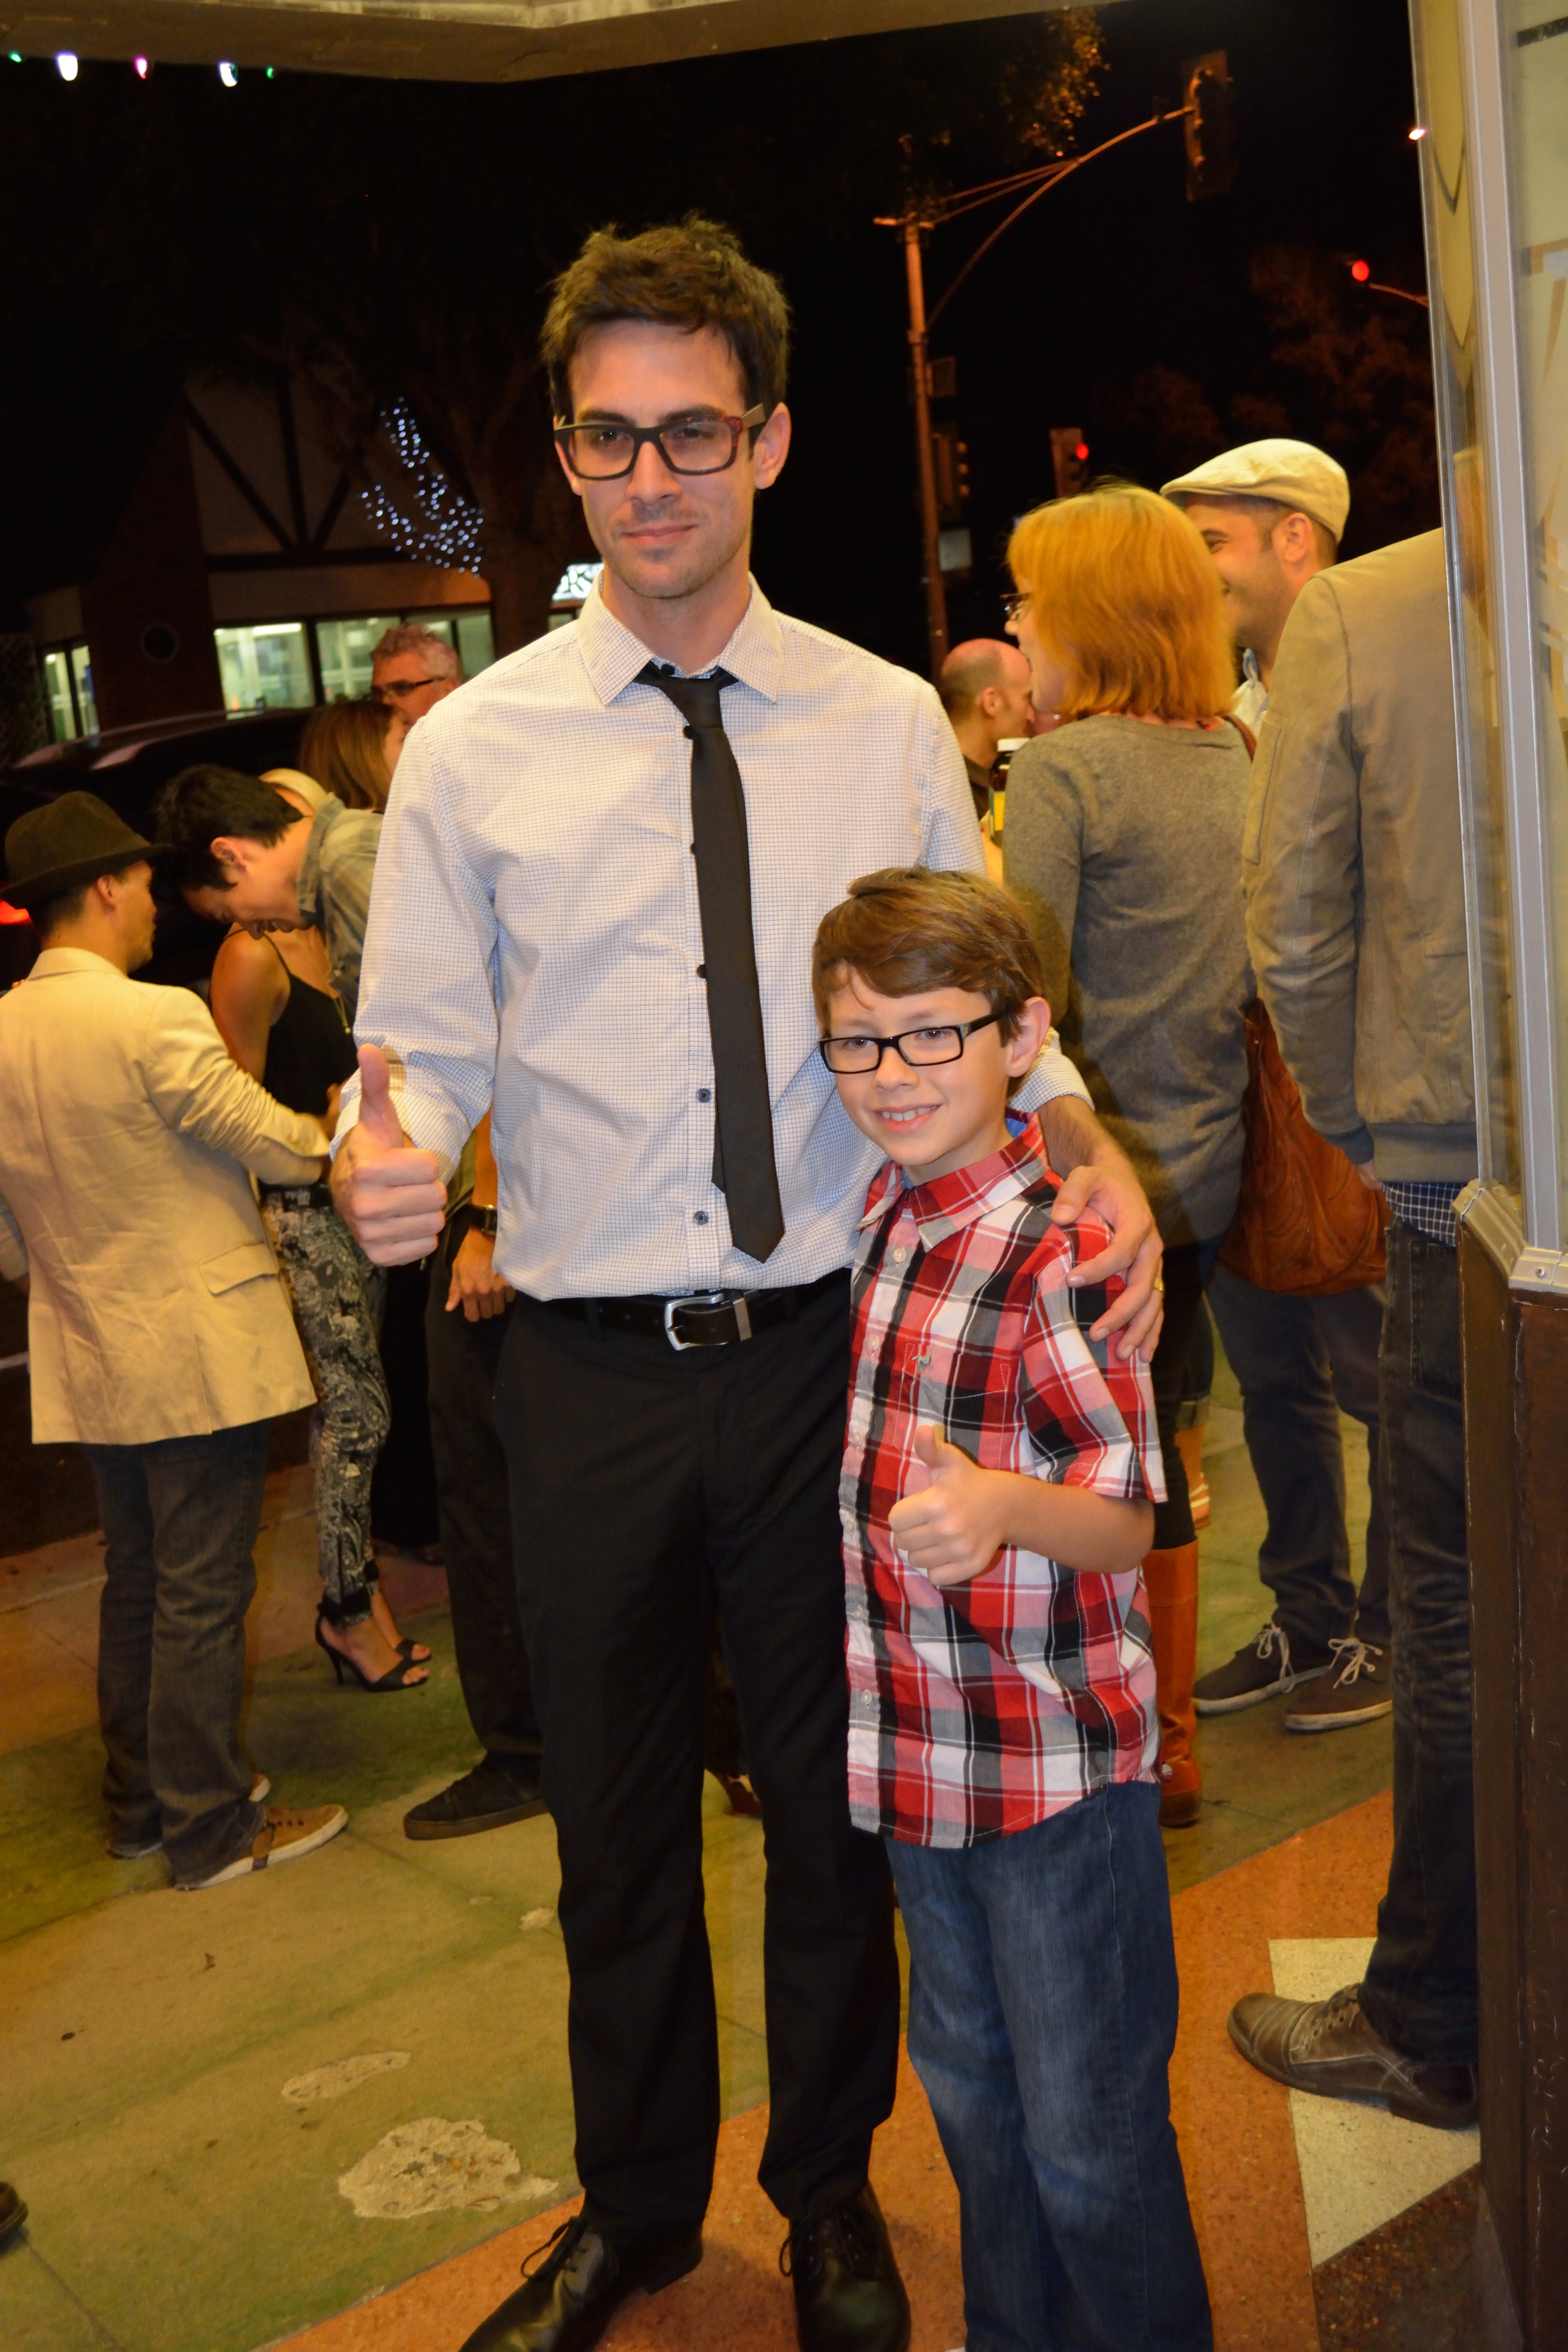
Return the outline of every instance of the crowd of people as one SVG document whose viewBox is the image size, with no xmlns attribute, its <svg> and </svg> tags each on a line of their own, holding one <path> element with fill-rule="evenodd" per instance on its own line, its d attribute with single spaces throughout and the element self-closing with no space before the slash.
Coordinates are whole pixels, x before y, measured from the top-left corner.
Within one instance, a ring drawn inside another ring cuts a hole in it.
<svg viewBox="0 0 1568 2352">
<path fill-rule="evenodd" d="M 1367 1974 L 1326 2002 L 1244 1999 L 1231 2037 L 1264 2073 L 1447 2126 L 1474 2121 L 1477 2000 L 1454 1196 L 1476 1169 L 1452 698 L 1440 533 L 1340 564 L 1349 486 L 1323 452 L 1278 438 L 1226 453 L 1158 490 L 1112 481 L 1026 514 L 1011 537 L 1008 637 L 959 646 L 931 688 L 770 605 L 748 568 L 753 503 L 787 461 L 787 305 L 727 233 L 696 219 L 630 238 L 598 233 L 558 282 L 543 337 L 561 460 L 605 565 L 581 615 L 464 686 L 441 638 L 398 629 L 377 646 L 372 700 L 318 713 L 293 771 L 188 770 L 162 792 L 147 841 L 87 794 L 68 794 L 11 828 L 5 895 L 33 913 L 42 952 L 0 1008 L 0 1272 L 30 1283 L 35 1434 L 85 1445 L 107 1535 L 100 1675 L 111 1852 L 166 1852 L 176 1886 L 203 1889 L 324 1847 L 346 1815 L 275 1803 L 238 1742 L 244 1625 L 271 1418 L 314 1404 L 321 1649 L 363 1690 L 406 1693 L 429 1671 L 379 1590 L 368 1488 L 391 1420 L 387 1287 L 417 1285 L 457 1662 L 481 1760 L 405 1821 L 409 1836 L 468 1835 L 549 1810 L 559 1851 L 581 2208 L 465 2352 L 587 2352 L 634 2289 L 658 2290 L 700 2263 L 720 2116 L 714 1995 L 702 1908 L 700 1789 L 718 1707 L 765 1830 L 769 2123 L 759 2179 L 781 2213 L 802 2352 L 906 2352 L 910 2306 L 868 2174 L 874 2132 L 893 2107 L 900 2015 L 894 1885 L 911 1951 L 909 2042 L 960 2191 L 967 2352 L 1074 2345 L 1202 2352 L 1213 2331 L 1168 2102 L 1178 1990 L 1161 1832 L 1200 1818 L 1196 1717 L 1287 1697 L 1292 1731 L 1394 1717 L 1395 1851 Z M 1266 1506 L 1267 1622 L 1230 1663 L 1196 1677 L 1201 1451 L 1213 1314 L 1242 1391 L 1245 1434 Z M 1265 1086 L 1332 1198 L 1362 1202 L 1376 1252 L 1261 1260 L 1237 1239 L 1263 1194 L 1257 1107 Z M 129 984 L 152 950 L 154 872 L 224 929 L 210 996 Z M 1346 1530 L 1340 1406 L 1367 1426 L 1373 1511 L 1359 1593 Z"/>
</svg>

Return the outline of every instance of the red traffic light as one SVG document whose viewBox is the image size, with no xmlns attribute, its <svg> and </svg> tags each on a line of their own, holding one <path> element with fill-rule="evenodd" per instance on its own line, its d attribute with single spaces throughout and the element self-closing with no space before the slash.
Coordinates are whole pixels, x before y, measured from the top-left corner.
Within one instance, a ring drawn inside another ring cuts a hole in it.
<svg viewBox="0 0 1568 2352">
<path fill-rule="evenodd" d="M 1359 283 L 1366 283 L 1370 278 L 1370 266 L 1365 260 L 1358 259 L 1351 264 L 1351 273 L 1353 279 Z"/>
<path fill-rule="evenodd" d="M 1074 456 L 1079 463 L 1086 463 L 1089 455 L 1089 449 L 1087 442 L 1079 441 L 1074 450 Z"/>
</svg>

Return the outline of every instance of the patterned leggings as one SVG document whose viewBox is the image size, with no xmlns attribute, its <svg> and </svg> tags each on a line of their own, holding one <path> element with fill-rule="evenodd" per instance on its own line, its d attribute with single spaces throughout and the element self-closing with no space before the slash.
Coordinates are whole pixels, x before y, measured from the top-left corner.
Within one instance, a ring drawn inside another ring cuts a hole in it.
<svg viewBox="0 0 1568 2352">
<path fill-rule="evenodd" d="M 310 1439 L 316 1482 L 316 1511 L 324 1612 L 333 1624 L 353 1625 L 368 1617 L 376 1572 L 370 1535 L 372 1473 L 389 1426 L 390 1406 L 376 1339 L 376 1315 L 383 1281 L 334 1212 L 325 1207 L 291 1208 L 263 1197 L 262 1215 L 276 1249 L 319 1400 Z"/>
</svg>

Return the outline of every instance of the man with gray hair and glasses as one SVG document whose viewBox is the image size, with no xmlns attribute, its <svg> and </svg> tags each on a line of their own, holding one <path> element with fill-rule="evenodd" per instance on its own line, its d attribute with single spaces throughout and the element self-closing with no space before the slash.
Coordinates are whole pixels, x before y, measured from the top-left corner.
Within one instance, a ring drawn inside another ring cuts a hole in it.
<svg viewBox="0 0 1568 2352">
<path fill-rule="evenodd" d="M 409 622 L 387 629 L 373 649 L 372 693 L 410 726 L 463 683 L 461 664 L 456 649 L 442 635 L 424 623 Z"/>
</svg>

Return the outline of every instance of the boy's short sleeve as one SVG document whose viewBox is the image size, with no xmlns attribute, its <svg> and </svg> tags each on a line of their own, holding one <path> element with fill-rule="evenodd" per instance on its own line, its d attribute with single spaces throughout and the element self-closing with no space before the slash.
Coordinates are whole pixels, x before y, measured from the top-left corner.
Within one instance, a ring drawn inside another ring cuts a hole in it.
<svg viewBox="0 0 1568 2352">
<path fill-rule="evenodd" d="M 1121 1287 L 1120 1282 L 1073 1290 L 1067 1280 L 1077 1263 L 1092 1258 L 1109 1245 L 1110 1234 L 1096 1218 L 1087 1215 L 1069 1227 L 1053 1227 L 1037 1257 L 1022 1350 L 1019 1402 L 1041 1476 L 1053 1483 L 1078 1486 L 1112 1499 L 1165 1501 L 1166 1496 L 1148 1367 L 1140 1357 L 1124 1362 L 1115 1354 L 1114 1340 L 1091 1340 L 1089 1330 Z"/>
</svg>

